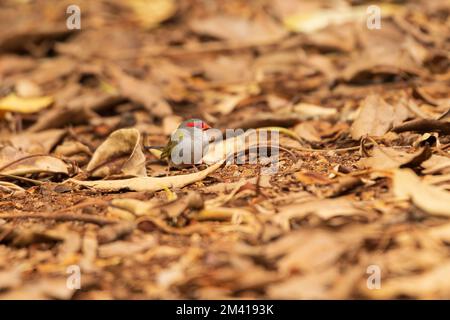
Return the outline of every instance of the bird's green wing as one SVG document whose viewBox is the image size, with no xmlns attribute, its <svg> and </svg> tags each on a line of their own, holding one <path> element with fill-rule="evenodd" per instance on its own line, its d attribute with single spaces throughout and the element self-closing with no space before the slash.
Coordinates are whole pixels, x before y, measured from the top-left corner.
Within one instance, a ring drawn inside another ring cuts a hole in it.
<svg viewBox="0 0 450 320">
<path fill-rule="evenodd" d="M 163 149 L 160 158 L 161 159 L 169 160 L 170 158 L 172 149 L 178 144 L 178 141 L 169 140 L 169 141 L 165 147 Z"/>
</svg>

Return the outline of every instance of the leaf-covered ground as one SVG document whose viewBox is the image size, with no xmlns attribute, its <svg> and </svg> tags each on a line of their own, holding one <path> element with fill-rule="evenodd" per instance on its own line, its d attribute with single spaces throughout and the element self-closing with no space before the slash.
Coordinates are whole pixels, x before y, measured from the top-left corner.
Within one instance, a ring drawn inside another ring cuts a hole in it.
<svg viewBox="0 0 450 320">
<path fill-rule="evenodd" d="M 368 28 L 366 9 L 373 1 L 260 1 L 228 0 L 31 1 L 3 0 L 0 16 L 0 298 L 115 299 L 317 298 L 336 299 L 359 298 L 450 298 L 450 5 L 445 1 L 416 0 L 379 3 L 382 28 Z M 167 171 L 167 164 L 143 146 L 163 144 L 182 120 L 199 117 L 217 129 L 278 127 L 280 137 L 278 172 L 268 175 L 265 163 L 224 166 L 220 163 Z M 68 30 L 66 8 L 75 3 L 81 10 L 81 30 Z M 66 282 L 79 266 L 82 286 L 78 291 Z M 381 271 L 380 288 L 372 279 Z"/>
</svg>

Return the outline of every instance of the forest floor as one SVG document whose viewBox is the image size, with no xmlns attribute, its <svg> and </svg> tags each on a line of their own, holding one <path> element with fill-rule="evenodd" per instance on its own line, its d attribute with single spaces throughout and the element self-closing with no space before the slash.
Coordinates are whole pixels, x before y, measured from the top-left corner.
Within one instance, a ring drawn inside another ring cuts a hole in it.
<svg viewBox="0 0 450 320">
<path fill-rule="evenodd" d="M 233 0 L 25 1 L 3 0 L 0 13 L 0 299 L 181 299 L 308 299 L 341 299 L 450 298 L 450 5 L 445 1 L 394 1 L 367 10 L 372 1 L 264 1 Z M 143 146 L 164 145 L 179 123 L 195 117 L 220 130 L 270 128 L 269 137 L 279 135 L 275 172 L 267 172 L 268 162 L 236 164 L 206 163 L 196 167 L 172 168 Z M 77 24 L 75 3 L 81 11 L 81 29 L 68 29 Z M 382 10 L 377 22 L 377 8 Z"/>
</svg>

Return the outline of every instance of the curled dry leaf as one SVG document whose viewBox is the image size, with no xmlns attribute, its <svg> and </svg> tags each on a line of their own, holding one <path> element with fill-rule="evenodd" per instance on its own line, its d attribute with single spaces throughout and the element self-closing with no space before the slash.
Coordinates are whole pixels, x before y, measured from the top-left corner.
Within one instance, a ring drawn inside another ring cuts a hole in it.
<svg viewBox="0 0 450 320">
<path fill-rule="evenodd" d="M 140 134 L 138 130 L 133 128 L 128 129 L 120 129 L 114 132 L 98 147 L 87 166 L 87 169 L 93 177 L 104 177 L 113 175 L 128 176 L 147 176 L 145 165 L 145 156 L 142 151 L 140 141 Z"/>
<path fill-rule="evenodd" d="M 127 179 L 94 181 L 82 181 L 74 179 L 68 180 L 79 185 L 95 189 L 95 190 L 110 191 L 130 190 L 131 191 L 145 191 L 152 192 L 162 190 L 166 188 L 181 188 L 185 186 L 204 179 L 211 173 L 218 169 L 223 164 L 223 160 L 213 165 L 202 171 L 194 173 L 183 175 L 164 177 L 140 177 Z"/>
<path fill-rule="evenodd" d="M 450 216 L 450 192 L 445 191 L 439 187 L 430 185 L 421 180 L 411 169 L 398 169 L 393 171 L 393 191 L 396 196 L 402 199 L 410 199 L 417 207 L 430 214 L 435 215 Z"/>
<path fill-rule="evenodd" d="M 5 147 L 0 150 L 0 174 L 9 175 L 15 175 L 19 176 L 36 173 L 62 173 L 67 175 L 69 173 L 67 164 L 63 161 L 55 157 L 47 155 L 31 155 L 19 151 L 11 147 Z"/>
</svg>

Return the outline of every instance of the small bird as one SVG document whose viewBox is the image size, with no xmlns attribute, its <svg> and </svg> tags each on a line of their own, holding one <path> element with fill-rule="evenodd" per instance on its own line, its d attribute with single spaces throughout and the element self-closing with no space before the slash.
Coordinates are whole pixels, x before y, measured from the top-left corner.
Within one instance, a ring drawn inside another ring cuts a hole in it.
<svg viewBox="0 0 450 320">
<path fill-rule="evenodd" d="M 170 167 L 182 167 L 200 164 L 203 156 L 207 149 L 212 137 L 208 134 L 208 130 L 212 128 L 207 123 L 200 119 L 188 119 L 180 124 L 178 128 L 174 131 L 165 146 L 145 146 L 144 149 L 158 149 L 162 151 L 160 159 L 168 161 Z"/>
</svg>

